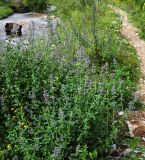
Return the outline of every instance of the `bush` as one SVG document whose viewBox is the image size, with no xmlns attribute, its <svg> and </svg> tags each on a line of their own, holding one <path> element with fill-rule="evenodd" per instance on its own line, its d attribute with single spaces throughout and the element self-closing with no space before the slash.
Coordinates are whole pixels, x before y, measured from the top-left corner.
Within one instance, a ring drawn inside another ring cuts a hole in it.
<svg viewBox="0 0 145 160">
<path fill-rule="evenodd" d="M 6 18 L 6 17 L 10 16 L 13 12 L 14 11 L 10 8 L 6 6 L 0 6 L 0 19 Z"/>
<path fill-rule="evenodd" d="M 43 46 L 38 45 L 34 48 L 29 48 L 25 50 L 11 49 L 5 53 L 1 59 L 1 86 L 3 89 L 1 92 L 2 99 L 1 104 L 2 113 L 1 117 L 4 117 L 2 121 L 5 120 L 5 129 L 7 130 L 5 140 L 7 143 L 2 146 L 7 150 L 3 150 L 8 156 L 11 159 L 41 159 L 80 159 L 91 159 L 99 157 L 113 142 L 117 138 L 117 134 L 119 129 L 116 124 L 115 114 L 119 111 L 123 110 L 131 99 L 132 90 L 127 89 L 132 87 L 131 81 L 124 81 L 120 78 L 126 74 L 123 70 L 118 68 L 118 64 L 114 64 L 116 68 L 112 74 L 110 74 L 107 64 L 102 67 L 102 70 L 99 75 L 95 73 L 95 66 L 88 68 L 87 57 L 76 56 L 64 55 L 61 53 L 57 58 L 56 55 L 51 55 L 51 51 L 44 50 Z M 67 46 L 60 46 L 63 48 Z"/>
<path fill-rule="evenodd" d="M 44 159 L 94 159 L 104 155 L 105 152 L 116 139 L 120 126 L 116 125 L 116 120 L 115 116 L 117 112 L 122 110 L 127 107 L 129 102 L 132 101 L 132 93 L 135 85 L 126 77 L 130 77 L 129 73 L 126 73 L 125 68 L 121 67 L 115 60 L 113 64 L 114 72 L 110 71 L 108 64 L 104 64 L 99 73 L 97 73 L 98 67 L 95 65 L 90 66 L 90 61 L 85 49 L 81 49 L 79 43 L 74 34 L 70 34 L 70 29 L 67 30 L 65 34 L 59 34 L 58 40 L 55 38 L 48 47 L 46 42 L 40 41 L 36 45 L 30 46 L 26 49 L 21 46 L 14 49 L 9 46 L 6 51 L 1 56 L 0 70 L 1 72 L 0 78 L 1 82 L 1 114 L 3 127 L 3 131 L 5 139 L 5 143 L 1 144 L 1 152 L 3 156 L 7 155 L 11 159 Z M 128 80 L 122 80 L 122 77 L 126 78 Z M 80 50 L 79 55 L 77 51 Z"/>
<path fill-rule="evenodd" d="M 29 9 L 30 7 L 30 10 L 39 11 L 45 11 L 43 10 L 47 9 L 47 4 L 48 4 L 47 0 L 27 0 L 27 3 L 26 3 Z"/>
</svg>

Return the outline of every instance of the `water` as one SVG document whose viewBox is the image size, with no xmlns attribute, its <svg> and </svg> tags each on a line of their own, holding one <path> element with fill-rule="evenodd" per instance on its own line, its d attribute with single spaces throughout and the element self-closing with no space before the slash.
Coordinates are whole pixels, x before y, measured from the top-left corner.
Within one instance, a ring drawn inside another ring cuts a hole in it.
<svg viewBox="0 0 145 160">
<path fill-rule="evenodd" d="M 33 34 L 34 38 L 35 38 L 39 36 L 47 36 L 48 32 L 48 19 L 47 14 L 29 13 L 16 13 L 3 20 L 0 20 L 0 41 L 4 42 L 8 42 L 17 43 L 24 39 L 25 39 L 32 36 Z M 17 23 L 22 25 L 22 37 L 11 37 L 6 35 L 5 30 L 5 24 L 10 22 Z M 59 19 L 55 17 L 50 17 L 50 25 L 53 32 L 54 32 L 56 28 L 59 21 Z"/>
</svg>

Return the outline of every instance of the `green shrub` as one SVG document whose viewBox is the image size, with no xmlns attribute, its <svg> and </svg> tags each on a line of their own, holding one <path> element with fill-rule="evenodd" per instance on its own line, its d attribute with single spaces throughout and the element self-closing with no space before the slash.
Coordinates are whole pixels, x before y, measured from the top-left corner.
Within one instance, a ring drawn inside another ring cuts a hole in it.
<svg viewBox="0 0 145 160">
<path fill-rule="evenodd" d="M 71 27 L 80 43 L 84 46 L 87 51 L 87 53 L 92 63 L 94 63 L 98 65 L 98 66 L 103 64 L 102 63 L 108 62 L 111 67 L 114 59 L 116 59 L 121 66 L 126 66 L 126 72 L 132 73 L 130 78 L 134 80 L 138 80 L 140 74 L 139 73 L 139 62 L 137 54 L 135 52 L 135 48 L 134 50 L 128 41 L 124 39 L 120 32 L 121 27 L 121 23 L 120 21 L 116 16 L 112 10 L 106 9 L 106 4 L 102 3 L 103 4 L 99 4 L 97 8 L 93 7 L 91 7 L 91 8 L 87 6 L 85 11 L 84 12 L 76 11 L 73 12 L 71 16 Z"/>
<path fill-rule="evenodd" d="M 30 7 L 30 10 L 39 11 L 45 11 L 43 10 L 47 9 L 47 4 L 48 4 L 47 0 L 27 0 L 26 3 L 29 9 Z"/>
<path fill-rule="evenodd" d="M 99 75 L 95 73 L 95 66 L 88 68 L 87 57 L 82 58 L 81 55 L 76 55 L 72 56 L 60 53 L 58 56 L 52 54 L 51 49 L 47 51 L 42 44 L 25 50 L 15 49 L 10 49 L 5 53 L 1 59 L 1 86 L 3 89 L 1 92 L 2 99 L 1 104 L 2 114 L 5 121 L 6 136 L 4 140 L 8 143 L 3 144 L 5 154 L 7 154 L 10 159 L 40 159 L 42 158 L 47 160 L 50 159 L 92 159 L 97 158 L 105 152 L 117 137 L 119 127 L 116 126 L 115 114 L 125 108 L 131 100 L 132 88 L 133 85 L 130 80 L 125 81 L 121 80 L 121 76 L 126 76 L 125 72 L 114 63 L 114 73 L 110 73 L 107 64 L 104 65 Z M 58 51 L 62 47 L 62 52 L 65 46 L 61 46 L 60 48 L 57 46 Z"/>
<path fill-rule="evenodd" d="M 0 19 L 6 18 L 7 17 L 13 13 L 13 10 L 10 8 L 6 6 L 0 6 Z"/>
</svg>

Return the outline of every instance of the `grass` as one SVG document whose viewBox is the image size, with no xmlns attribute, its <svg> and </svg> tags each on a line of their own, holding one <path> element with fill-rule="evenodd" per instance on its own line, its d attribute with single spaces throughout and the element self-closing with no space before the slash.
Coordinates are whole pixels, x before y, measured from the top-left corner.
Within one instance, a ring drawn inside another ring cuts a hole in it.
<svg viewBox="0 0 145 160">
<path fill-rule="evenodd" d="M 11 15 L 12 13 L 13 15 L 13 10 L 7 6 L 0 6 L 0 19 L 3 19 Z"/>
<path fill-rule="evenodd" d="M 120 8 L 127 10 L 125 11 L 129 13 L 129 17 L 130 19 L 136 26 L 137 27 L 140 29 L 140 37 L 144 39 L 145 39 L 145 6 L 144 8 L 145 4 L 145 1 L 142 0 L 142 4 L 139 0 L 138 3 L 138 4 L 133 1 L 132 2 L 126 1 L 119 1 L 113 0 L 113 2 L 111 0 L 110 3 L 114 3 L 114 5 L 117 5 L 118 7 L 122 7 Z M 144 6 L 143 4 L 144 1 Z"/>
<path fill-rule="evenodd" d="M 10 5 L 0 2 L 0 19 L 3 19 L 11 15 L 12 13 L 13 15 L 13 10 L 8 6 Z"/>
</svg>

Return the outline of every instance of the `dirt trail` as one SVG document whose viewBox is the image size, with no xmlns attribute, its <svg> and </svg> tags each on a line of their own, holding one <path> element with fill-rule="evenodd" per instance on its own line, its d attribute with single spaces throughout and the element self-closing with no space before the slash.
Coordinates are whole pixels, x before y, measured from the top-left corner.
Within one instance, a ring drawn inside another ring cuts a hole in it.
<svg viewBox="0 0 145 160">
<path fill-rule="evenodd" d="M 131 24 L 128 18 L 128 14 L 124 11 L 111 5 L 109 5 L 110 8 L 115 11 L 115 13 L 119 14 L 120 16 L 120 18 L 122 22 L 122 27 L 121 32 L 124 37 L 127 38 L 130 43 L 136 50 L 139 57 L 141 61 L 141 69 L 140 67 L 142 74 L 142 78 L 140 79 L 140 83 L 138 89 L 138 90 L 135 94 L 135 95 L 141 102 L 145 104 L 145 41 L 140 38 L 139 35 L 139 30 L 135 27 L 134 27 L 132 23 Z"/>
<path fill-rule="evenodd" d="M 124 11 L 118 8 L 117 8 L 110 5 L 108 6 L 116 13 L 120 15 L 120 18 L 122 22 L 122 27 L 121 32 L 124 37 L 127 38 L 131 45 L 135 48 L 138 55 L 140 59 L 141 63 L 140 67 L 142 75 L 138 86 L 138 90 L 135 94 L 135 97 L 141 102 L 145 105 L 145 41 L 139 38 L 139 30 L 133 26 L 132 22 L 131 24 L 128 18 L 128 14 Z M 141 141 L 140 145 L 144 145 L 145 147 L 145 111 L 130 111 L 127 113 L 127 117 L 128 117 L 126 121 L 129 131 L 130 137 L 139 137 Z M 145 157 L 141 154 L 140 156 L 144 158 Z M 130 149 L 129 152 L 127 153 L 130 153 Z"/>
</svg>

